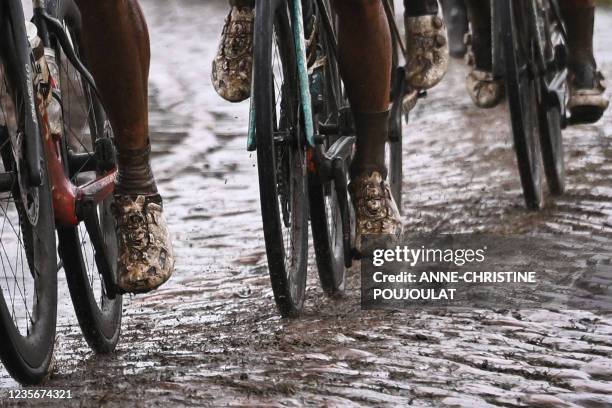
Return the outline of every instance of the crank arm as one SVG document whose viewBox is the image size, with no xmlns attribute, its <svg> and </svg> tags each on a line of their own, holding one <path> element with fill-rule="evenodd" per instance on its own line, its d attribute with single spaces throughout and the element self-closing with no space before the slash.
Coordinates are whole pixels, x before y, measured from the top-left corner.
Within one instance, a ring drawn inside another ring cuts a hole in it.
<svg viewBox="0 0 612 408">
<path fill-rule="evenodd" d="M 351 224 L 348 197 L 348 188 L 346 176 L 348 168 L 346 162 L 339 157 L 336 157 L 333 161 L 332 169 L 335 189 L 341 216 L 344 254 L 344 261 L 345 267 L 349 268 L 352 264 L 353 259 L 353 255 L 351 237 Z"/>
<path fill-rule="evenodd" d="M 546 98 L 546 103 L 559 109 L 562 118 L 563 128 L 565 128 L 567 114 L 565 102 L 567 95 L 566 83 L 567 79 L 567 70 L 563 70 L 555 76 L 549 84 L 544 84 L 544 90 Z"/>
<path fill-rule="evenodd" d="M 353 151 L 353 147 L 355 143 L 356 138 L 353 136 L 343 136 L 336 141 L 328 150 L 326 153 L 327 156 L 333 159 L 340 158 L 344 163 L 350 160 Z"/>
<path fill-rule="evenodd" d="M 348 196 L 347 174 L 353 151 L 356 137 L 352 136 L 342 136 L 324 153 L 320 148 L 315 151 L 315 159 L 316 175 L 319 183 L 328 183 L 333 181 L 341 217 L 344 254 L 344 263 L 346 267 L 351 267 L 353 257 L 351 237 L 351 220 Z"/>
<path fill-rule="evenodd" d="M 98 266 L 99 271 L 104 279 L 104 285 L 108 299 L 113 299 L 118 295 L 117 284 L 117 280 L 110 260 L 107 255 L 104 244 L 103 234 L 100 228 L 99 223 L 96 203 L 92 200 L 83 200 L 80 207 L 81 216 L 84 222 L 94 248 L 96 265 Z"/>
<path fill-rule="evenodd" d="M 315 152 L 315 165 L 319 179 L 323 184 L 335 180 L 334 166 L 336 166 L 336 160 L 340 160 L 343 163 L 348 163 L 351 158 L 355 141 L 355 136 L 342 136 L 325 152 L 318 148 Z"/>
</svg>

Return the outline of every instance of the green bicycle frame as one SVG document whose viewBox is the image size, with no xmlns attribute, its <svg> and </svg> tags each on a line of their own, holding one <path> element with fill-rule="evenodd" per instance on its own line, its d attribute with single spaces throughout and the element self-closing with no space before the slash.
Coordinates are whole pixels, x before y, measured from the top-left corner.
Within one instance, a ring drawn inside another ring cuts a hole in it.
<svg viewBox="0 0 612 408">
<path fill-rule="evenodd" d="M 294 36 L 294 40 L 295 46 L 301 104 L 304 117 L 304 128 L 308 145 L 314 148 L 314 128 L 312 112 L 311 96 L 310 92 L 304 33 L 302 6 L 301 0 L 289 0 L 291 3 L 290 11 Z M 247 150 L 252 151 L 256 150 L 256 118 L 255 105 L 252 97 L 251 99 L 249 117 L 249 125 L 247 143 Z"/>
</svg>

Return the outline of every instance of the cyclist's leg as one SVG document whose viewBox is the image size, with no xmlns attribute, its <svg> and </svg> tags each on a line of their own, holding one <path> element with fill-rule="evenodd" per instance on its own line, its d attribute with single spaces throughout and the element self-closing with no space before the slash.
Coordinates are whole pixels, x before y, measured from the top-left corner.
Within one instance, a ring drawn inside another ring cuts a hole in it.
<svg viewBox="0 0 612 408">
<path fill-rule="evenodd" d="M 162 212 L 161 201 L 150 165 L 149 155 L 150 149 L 148 135 L 148 78 L 150 54 L 148 31 L 142 12 L 136 0 L 75 0 L 81 11 L 83 21 L 81 39 L 87 61 L 99 89 L 113 128 L 118 159 L 118 172 L 115 197 L 119 251 L 119 284 L 124 291 L 137 292 L 148 291 L 160 285 L 169 278 L 174 264 L 172 248 L 167 228 Z M 155 239 L 149 239 L 151 233 Z"/>
<path fill-rule="evenodd" d="M 560 3 L 568 33 L 569 62 L 570 78 L 570 100 L 568 104 L 573 119 L 582 122 L 595 122 L 601 117 L 608 105 L 608 101 L 603 94 L 605 90 L 602 74 L 598 71 L 593 51 L 593 35 L 595 8 L 595 0 L 561 0 Z"/>
<path fill-rule="evenodd" d="M 439 14 L 438 0 L 404 0 L 405 11 L 404 16 L 406 33 L 407 63 L 406 71 L 408 84 L 414 88 L 421 89 L 429 89 L 441 81 L 447 71 L 449 56 L 447 33 L 443 18 Z"/>
<path fill-rule="evenodd" d="M 386 174 L 384 149 L 387 136 L 387 120 L 389 105 L 391 70 L 391 41 L 389 28 L 380 0 L 336 0 L 334 4 L 338 17 L 338 33 L 340 66 L 342 77 L 345 83 L 349 100 L 355 117 L 358 135 L 357 149 L 354 161 L 354 173 L 372 170 L 380 171 Z"/>
<path fill-rule="evenodd" d="M 441 0 L 445 22 L 448 28 L 449 50 L 449 54 L 454 58 L 463 58 L 467 50 L 464 41 L 465 34 L 469 31 L 467 13 L 465 2 L 465 0 Z"/>
<path fill-rule="evenodd" d="M 361 234 L 393 234 L 397 235 L 401 233 L 401 220 L 386 180 L 385 155 L 385 145 L 388 134 L 388 117 L 392 55 L 390 30 L 381 0 L 335 0 L 334 4 L 338 19 L 338 33 L 340 68 L 354 116 L 357 136 L 356 151 L 350 172 L 351 180 L 350 190 L 357 218 L 357 242 L 359 246 Z"/>
<path fill-rule="evenodd" d="M 466 79 L 466 85 L 469 93 L 474 103 L 479 107 L 484 108 L 488 108 L 496 106 L 503 99 L 504 90 L 502 81 L 493 79 L 492 70 L 492 53 L 490 0 L 466 0 L 471 27 L 471 33 L 469 43 L 470 47 L 468 61 L 472 68 Z"/>
</svg>

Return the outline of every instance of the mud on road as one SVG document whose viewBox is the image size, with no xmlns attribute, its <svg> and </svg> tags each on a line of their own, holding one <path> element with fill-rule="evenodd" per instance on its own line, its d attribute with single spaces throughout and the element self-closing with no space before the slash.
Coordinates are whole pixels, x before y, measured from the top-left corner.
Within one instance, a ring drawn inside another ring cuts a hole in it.
<svg viewBox="0 0 612 408">
<path fill-rule="evenodd" d="M 358 270 L 351 271 L 345 297 L 328 300 L 317 286 L 314 262 L 310 265 L 309 291 L 304 315 L 298 320 L 280 320 L 274 306 L 267 272 L 258 197 L 256 155 L 244 151 L 248 104 L 230 105 L 218 100 L 209 82 L 210 64 L 225 11 L 225 2 L 141 0 L 151 27 L 153 55 L 151 82 L 152 137 L 155 143 L 155 166 L 176 245 L 177 271 L 170 284 L 154 293 L 126 300 L 122 340 L 113 356 L 95 356 L 87 348 L 71 311 L 67 291 L 63 288 L 55 371 L 45 387 L 73 389 L 73 401 L 8 402 L 6 390 L 18 386 L 0 370 L 0 405 L 88 406 L 322 406 L 525 407 L 612 406 L 612 316 L 576 311 L 472 311 L 453 315 L 435 311 L 367 312 L 360 310 Z M 576 127 L 565 132 L 567 149 L 568 193 L 537 213 L 524 210 L 505 106 L 483 112 L 473 107 L 464 88 L 465 66 L 455 62 L 443 83 L 417 106 L 405 131 L 405 178 L 403 211 L 407 228 L 416 232 L 556 233 L 579 238 L 585 249 L 612 244 L 612 115 L 610 111 L 598 125 Z M 612 13 L 605 11 L 597 16 L 597 53 L 604 73 L 612 78 L 612 53 L 603 47 L 612 41 Z"/>
</svg>

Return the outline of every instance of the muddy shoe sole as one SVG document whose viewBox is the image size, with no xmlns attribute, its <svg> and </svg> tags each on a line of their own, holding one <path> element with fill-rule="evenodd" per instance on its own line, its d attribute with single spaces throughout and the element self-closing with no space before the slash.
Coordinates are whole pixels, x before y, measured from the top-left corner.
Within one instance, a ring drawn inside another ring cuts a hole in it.
<svg viewBox="0 0 612 408">
<path fill-rule="evenodd" d="M 604 113 L 605 109 L 599 106 L 594 106 L 584 105 L 582 106 L 578 106 L 571 108 L 571 113 L 570 122 L 572 125 L 581 124 L 590 124 L 595 123 L 600 120 Z"/>
</svg>

